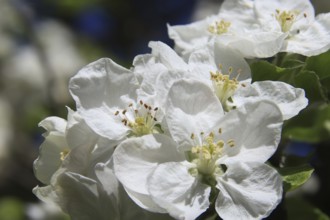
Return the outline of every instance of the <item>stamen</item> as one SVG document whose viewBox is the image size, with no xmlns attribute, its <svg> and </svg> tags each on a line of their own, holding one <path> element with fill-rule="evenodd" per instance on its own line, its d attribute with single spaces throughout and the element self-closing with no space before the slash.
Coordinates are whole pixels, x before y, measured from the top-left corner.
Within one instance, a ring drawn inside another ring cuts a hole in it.
<svg viewBox="0 0 330 220">
<path fill-rule="evenodd" d="M 284 32 L 289 32 L 296 19 L 299 14 L 300 14 L 299 11 L 295 10 L 287 11 L 281 11 L 278 9 L 276 9 L 275 19 L 279 22 L 281 29 Z M 304 13 L 304 17 L 308 16 L 306 15 L 308 14 Z"/>
<path fill-rule="evenodd" d="M 219 21 L 221 22 L 215 21 L 213 24 L 209 25 L 208 30 L 210 33 L 214 34 L 221 35 L 228 32 L 228 30 L 231 24 L 230 22 L 227 22 L 223 20 Z"/>
<path fill-rule="evenodd" d="M 131 135 L 136 136 L 141 136 L 146 134 L 155 133 L 161 133 L 162 131 L 160 126 L 158 126 L 156 114 L 157 114 L 158 107 L 153 108 L 152 106 L 145 103 L 141 100 L 140 99 L 139 103 L 135 108 L 133 103 L 131 103 L 127 106 L 130 108 L 119 111 L 116 111 L 114 115 L 119 116 L 122 118 L 121 122 L 126 126 L 128 126 L 131 130 Z"/>
<path fill-rule="evenodd" d="M 210 77 L 212 81 L 215 92 L 215 93 L 219 99 L 225 111 L 229 111 L 233 108 L 228 105 L 229 100 L 236 90 L 239 84 L 239 83 L 237 79 L 238 78 L 241 71 L 240 69 L 236 77 L 237 78 L 230 79 L 230 75 L 233 73 L 233 69 L 234 68 L 230 67 L 227 75 L 222 74 L 222 72 L 218 70 L 214 72 L 210 71 Z M 220 70 L 222 70 L 222 65 L 219 65 Z"/>
<path fill-rule="evenodd" d="M 66 149 L 61 152 L 60 153 L 60 157 L 61 161 L 64 161 L 67 155 L 69 154 L 70 150 Z"/>
<path fill-rule="evenodd" d="M 187 154 L 190 162 L 195 164 L 196 166 L 188 170 L 191 175 L 195 177 L 199 176 L 204 182 L 209 185 L 213 185 L 216 181 L 215 182 L 216 175 L 222 175 L 225 171 L 220 164 L 218 164 L 219 159 L 223 156 L 223 151 L 225 144 L 225 142 L 222 140 L 215 141 L 215 133 L 211 132 L 206 136 L 204 136 L 205 132 L 200 132 L 201 138 L 199 139 L 195 139 L 195 134 L 193 132 L 190 137 L 194 141 L 195 140 L 195 144 Z M 234 139 L 229 139 L 226 143 L 234 147 Z M 220 133 L 223 131 L 219 128 L 218 132 Z"/>
</svg>

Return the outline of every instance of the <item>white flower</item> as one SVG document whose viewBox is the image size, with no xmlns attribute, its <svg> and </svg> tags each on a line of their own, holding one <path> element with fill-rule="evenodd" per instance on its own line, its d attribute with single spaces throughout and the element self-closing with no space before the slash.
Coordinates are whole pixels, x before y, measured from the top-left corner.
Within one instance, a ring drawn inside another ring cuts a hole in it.
<svg viewBox="0 0 330 220">
<path fill-rule="evenodd" d="M 254 5 L 252 0 L 226 0 L 222 5 L 218 14 L 206 18 L 206 19 L 186 25 L 167 26 L 169 35 L 175 42 L 176 49 L 181 53 L 185 55 L 191 53 L 193 50 L 203 48 L 208 43 L 214 41 L 214 39 L 219 39 L 221 43 L 234 49 L 239 51 L 244 57 L 269 57 L 278 53 L 283 43 L 285 36 L 282 32 L 265 30 L 258 22 L 254 13 Z"/>
<path fill-rule="evenodd" d="M 177 50 L 186 55 L 197 49 L 202 48 L 208 43 L 218 39 L 221 43 L 234 49 L 240 52 L 243 56 L 248 58 L 255 57 L 261 58 L 273 56 L 279 52 L 290 52 L 310 56 L 321 54 L 330 48 L 330 13 L 321 14 L 314 18 L 314 9 L 309 0 L 289 1 L 291 0 L 258 0 L 254 1 L 250 0 L 226 0 L 222 5 L 218 14 L 209 17 L 203 20 L 186 25 L 168 26 L 169 36 L 174 40 Z"/>
<path fill-rule="evenodd" d="M 71 78 L 69 87 L 72 95 L 76 102 L 77 106 L 77 110 L 82 116 L 88 125 L 98 134 L 111 140 L 121 140 L 129 136 L 139 136 L 151 133 L 156 133 L 161 132 L 160 124 L 163 118 L 161 111 L 160 106 L 155 106 L 153 102 L 149 100 L 146 101 L 139 98 L 137 95 L 138 82 L 135 76 L 131 71 L 120 66 L 109 59 L 104 58 L 90 64 L 78 72 L 78 74 Z"/>
<path fill-rule="evenodd" d="M 279 107 L 285 120 L 295 116 L 301 109 L 305 108 L 308 102 L 303 89 L 293 87 L 285 83 L 281 82 L 264 81 L 251 83 L 251 74 L 249 66 L 240 54 L 229 48 L 224 46 L 216 40 L 213 44 L 206 45 L 203 49 L 196 50 L 189 55 L 187 63 L 180 57 L 168 46 L 160 42 L 152 42 L 148 45 L 152 48 L 152 54 L 142 55 L 136 58 L 134 64 L 134 71 L 143 76 L 141 87 L 138 91 L 141 97 L 147 98 L 150 97 L 157 97 L 158 102 L 164 102 L 160 105 L 164 105 L 169 89 L 173 83 L 179 79 L 186 78 L 196 79 L 205 83 L 214 91 L 226 112 L 234 108 L 239 108 L 248 102 L 256 102 L 262 100 L 270 100 L 276 103 Z"/>
<path fill-rule="evenodd" d="M 182 80 L 174 83 L 169 92 L 166 118 L 172 138 L 161 134 L 148 135 L 142 137 L 129 139 L 121 143 L 116 149 L 113 156 L 115 173 L 133 200 L 142 207 L 148 210 L 156 212 L 167 212 L 176 219 L 195 219 L 211 205 L 215 205 L 216 212 L 224 219 L 260 219 L 269 215 L 281 200 L 282 192 L 282 181 L 276 170 L 264 164 L 276 150 L 280 137 L 282 123 L 283 119 L 280 110 L 272 103 L 267 101 L 246 104 L 241 108 L 223 115 L 221 106 L 217 98 L 208 86 L 201 82 L 189 80 Z"/>
<path fill-rule="evenodd" d="M 46 186 L 38 186 L 33 189 L 34 194 L 40 199 L 45 202 L 55 204 L 61 207 L 62 210 L 67 213 L 74 219 L 91 219 L 93 215 L 96 219 L 108 219 L 107 216 L 114 215 L 117 209 L 107 209 L 107 214 L 102 217 L 105 211 L 100 211 L 102 208 L 101 204 L 94 204 L 94 206 L 90 206 L 93 199 L 97 201 L 117 204 L 117 201 L 113 201 L 113 194 L 118 190 L 115 185 L 117 181 L 115 177 L 108 180 L 108 185 L 113 182 L 113 187 L 108 187 L 108 194 L 104 193 L 104 189 L 97 179 L 94 169 L 97 163 L 108 161 L 110 158 L 114 149 L 114 143 L 104 139 L 94 133 L 86 124 L 78 113 L 69 109 L 68 121 L 57 117 L 48 117 L 39 124 L 46 129 L 45 140 L 40 148 L 40 154 L 38 158 L 34 163 L 34 169 L 36 177 Z"/>
<path fill-rule="evenodd" d="M 273 31 L 277 31 L 285 33 L 286 37 L 280 51 L 285 52 L 298 53 L 307 56 L 312 56 L 320 54 L 327 51 L 330 47 L 330 13 L 319 14 L 319 15 L 315 17 L 314 12 L 314 8 L 309 0 L 300 0 L 296 1 L 284 0 L 255 0 L 254 3 L 255 12 L 259 22 L 266 28 Z"/>
</svg>

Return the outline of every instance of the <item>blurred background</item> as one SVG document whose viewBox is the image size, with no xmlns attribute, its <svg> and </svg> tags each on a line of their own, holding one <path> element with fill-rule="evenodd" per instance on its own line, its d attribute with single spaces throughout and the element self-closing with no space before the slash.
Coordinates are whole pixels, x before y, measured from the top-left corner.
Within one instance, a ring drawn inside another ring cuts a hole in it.
<svg viewBox="0 0 330 220">
<path fill-rule="evenodd" d="M 218 11 L 221 1 L 210 0 L 71 0 L 0 0 L 0 220 L 21 220 L 25 219 L 38 220 L 58 220 L 69 219 L 55 208 L 41 203 L 32 193 L 32 188 L 40 184 L 34 177 L 32 165 L 38 154 L 38 150 L 43 139 L 41 135 L 43 131 L 37 124 L 47 116 L 57 116 L 65 118 L 67 113 L 65 106 L 75 107 L 67 88 L 69 78 L 85 65 L 102 57 L 109 57 L 125 67 L 130 67 L 135 55 L 149 52 L 148 41 L 162 41 L 172 46 L 173 42 L 168 38 L 166 24 L 185 24 L 201 19 Z M 301 206 L 312 204 L 330 216 L 330 190 L 330 151 L 326 142 L 315 146 L 300 144 L 291 145 L 289 154 L 297 154 L 312 153 L 309 161 L 316 169 L 315 174 L 305 186 L 296 193 L 306 198 Z M 330 0 L 315 0 L 316 12 L 330 12 Z"/>
</svg>

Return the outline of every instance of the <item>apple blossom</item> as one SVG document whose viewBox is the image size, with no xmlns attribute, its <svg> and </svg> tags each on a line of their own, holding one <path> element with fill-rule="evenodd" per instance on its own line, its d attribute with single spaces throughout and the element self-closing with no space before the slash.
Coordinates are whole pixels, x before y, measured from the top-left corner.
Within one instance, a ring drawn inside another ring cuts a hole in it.
<svg viewBox="0 0 330 220">
<path fill-rule="evenodd" d="M 251 58 L 255 57 L 260 58 L 271 57 L 275 55 L 279 52 L 284 52 L 297 53 L 306 56 L 311 56 L 320 54 L 327 51 L 330 47 L 329 37 L 330 35 L 330 13 L 319 14 L 315 17 L 313 7 L 309 0 L 290 1 L 288 0 L 269 0 L 265 1 L 261 0 L 254 1 L 248 0 L 226 0 L 222 5 L 218 14 L 206 18 L 206 19 L 185 25 L 168 26 L 169 35 L 175 42 L 175 46 L 179 52 L 185 55 L 189 54 L 196 49 L 202 48 L 207 44 L 217 39 L 223 44 L 240 52 L 244 57 Z"/>
<path fill-rule="evenodd" d="M 202 48 L 209 43 L 214 41 L 215 39 L 219 39 L 221 43 L 238 51 L 245 57 L 269 57 L 274 55 L 279 52 L 285 36 L 282 32 L 265 30 L 258 22 L 254 13 L 254 1 L 250 0 L 228 0 L 223 2 L 217 15 L 210 16 L 202 20 L 186 25 L 182 25 L 168 26 L 168 34 L 175 42 L 175 48 L 181 53 L 186 56 L 192 52 L 193 50 Z"/>
<path fill-rule="evenodd" d="M 240 108 L 225 115 L 221 114 L 222 108 L 217 98 L 208 86 L 201 82 L 190 80 L 180 80 L 173 84 L 168 95 L 166 119 L 172 138 L 161 134 L 154 134 L 128 139 L 121 143 L 116 149 L 113 156 L 115 174 L 133 200 L 140 206 L 148 210 L 161 213 L 167 212 L 176 219 L 195 219 L 205 211 L 210 205 L 215 205 L 216 212 L 224 219 L 260 219 L 269 215 L 281 200 L 282 192 L 282 180 L 276 170 L 264 164 L 275 151 L 280 138 L 281 128 L 283 119 L 278 107 L 271 102 L 264 101 L 249 103 Z"/>
<path fill-rule="evenodd" d="M 109 59 L 103 58 L 88 65 L 78 72 L 75 76 L 71 78 L 69 87 L 77 106 L 77 110 L 82 116 L 88 125 L 98 134 L 111 140 L 121 140 L 129 136 L 139 136 L 151 133 L 157 133 L 162 132 L 160 124 L 163 117 L 159 106 L 154 106 L 152 101 L 146 102 L 137 96 L 138 81 L 132 71 L 120 66 Z"/>
<path fill-rule="evenodd" d="M 203 49 L 196 50 L 190 54 L 187 61 L 180 57 L 167 45 L 160 42 L 151 42 L 149 45 L 152 50 L 151 54 L 141 55 L 136 58 L 134 64 L 134 71 L 143 78 L 139 92 L 140 96 L 146 98 L 151 97 L 156 99 L 164 105 L 170 86 L 176 81 L 183 78 L 190 79 L 188 78 L 196 79 L 205 83 L 215 92 L 225 111 L 230 111 L 231 109 L 238 108 L 248 102 L 252 102 L 262 100 L 270 100 L 276 103 L 279 107 L 283 115 L 285 120 L 295 116 L 301 109 L 305 108 L 308 102 L 303 89 L 295 88 L 288 84 L 282 82 L 270 81 L 264 81 L 251 83 L 251 71 L 248 64 L 240 54 L 230 48 L 224 46 L 216 40 L 213 44 L 206 45 Z"/>
<path fill-rule="evenodd" d="M 313 6 L 309 0 L 300 0 L 296 1 L 282 0 L 256 0 L 254 3 L 255 12 L 259 22 L 267 29 L 271 31 L 276 31 L 285 33 L 286 37 L 281 48 L 280 52 L 287 52 L 301 54 L 305 56 L 312 56 L 320 54 L 327 51 L 330 47 L 330 13 L 319 14 L 315 18 Z"/>
</svg>

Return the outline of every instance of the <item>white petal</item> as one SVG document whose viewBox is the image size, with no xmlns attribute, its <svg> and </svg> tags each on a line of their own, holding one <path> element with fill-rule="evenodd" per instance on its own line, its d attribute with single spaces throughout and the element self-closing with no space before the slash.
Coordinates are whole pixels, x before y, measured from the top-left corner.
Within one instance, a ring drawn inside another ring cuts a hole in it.
<svg viewBox="0 0 330 220">
<path fill-rule="evenodd" d="M 187 64 L 184 61 L 174 50 L 167 45 L 163 43 L 158 41 L 159 42 L 151 42 L 150 41 L 149 46 L 152 50 L 152 54 L 160 63 L 164 64 L 167 68 L 175 70 L 181 70 L 183 71 L 188 68 Z"/>
<path fill-rule="evenodd" d="M 55 206 L 58 206 L 57 201 L 58 203 L 59 199 L 52 186 L 48 185 L 47 186 L 41 187 L 37 186 L 33 188 L 32 192 L 42 201 L 46 203 L 51 204 Z"/>
<path fill-rule="evenodd" d="M 306 107 L 309 101 L 306 99 L 304 90 L 299 88 L 295 88 L 288 84 L 282 82 L 264 81 L 259 82 L 254 82 L 253 84 L 249 84 L 245 83 L 247 85 L 244 87 L 240 87 L 236 92 L 233 97 L 234 103 L 238 108 L 248 102 L 256 102 L 262 100 L 268 100 L 272 101 L 277 104 L 281 111 L 283 115 L 283 119 L 286 120 L 298 114 L 300 110 Z"/>
<path fill-rule="evenodd" d="M 290 1 L 286 0 L 256 0 L 254 1 L 255 11 L 258 17 L 258 19 L 263 20 L 269 20 L 269 18 L 274 18 L 274 14 L 276 13 L 276 10 L 285 11 L 297 11 L 301 13 L 301 14 L 306 13 L 309 20 L 314 20 L 314 10 L 313 6 L 309 0 Z"/>
<path fill-rule="evenodd" d="M 283 33 L 279 32 L 275 32 L 265 31 L 261 29 L 257 28 L 254 30 L 245 30 L 239 33 L 239 37 L 232 38 L 231 36 L 225 36 L 220 40 L 227 41 L 226 45 L 240 52 L 244 57 L 249 58 L 253 58 L 255 57 L 260 58 L 267 58 L 273 56 L 279 52 L 283 44 L 284 40 L 287 35 Z"/>
<path fill-rule="evenodd" d="M 197 218 L 201 214 L 209 207 L 209 203 L 210 187 L 199 182 L 196 178 L 191 176 L 188 171 L 188 168 L 180 163 L 176 162 L 171 162 L 160 164 L 155 170 L 148 181 L 150 193 L 155 201 L 162 207 L 166 209 L 168 213 L 176 219 L 188 220 Z"/>
<path fill-rule="evenodd" d="M 53 132 L 51 132 L 46 138 L 44 142 L 41 144 L 39 152 L 39 157 L 35 160 L 33 165 L 34 167 L 34 171 L 35 175 L 41 182 L 45 184 L 49 184 L 52 176 L 61 165 L 62 163 L 61 156 L 61 152 L 69 150 L 68 149 L 67 144 L 64 136 Z"/>
<path fill-rule="evenodd" d="M 217 125 L 218 119 L 223 116 L 223 109 L 218 99 L 210 88 L 206 84 L 192 80 L 181 80 L 174 83 L 170 90 L 167 105 L 167 113 L 166 117 L 170 132 L 174 140 L 180 145 L 185 148 L 188 148 L 192 146 L 191 133 L 200 134 L 200 132 L 205 132 L 206 134 L 212 131 Z"/>
<path fill-rule="evenodd" d="M 189 53 L 195 49 L 199 49 L 203 47 L 209 42 L 211 35 L 208 31 L 208 27 L 216 17 L 217 16 L 213 16 L 200 21 L 199 21 L 186 25 L 180 25 L 172 26 L 168 25 L 168 33 L 169 37 L 175 41 L 175 48 L 180 54 Z"/>
<path fill-rule="evenodd" d="M 54 117 L 49 117 L 43 120 L 39 123 L 39 126 L 45 128 L 47 132 L 43 135 L 46 136 L 53 132 L 53 134 L 62 135 L 64 135 L 67 124 L 66 120 L 62 119 L 63 118 L 56 117 L 52 116 Z"/>
<path fill-rule="evenodd" d="M 244 25 L 256 23 L 253 8 L 253 4 L 254 4 L 253 0 L 225 0 L 221 5 L 220 12 L 219 10 L 219 15 L 220 15 L 225 18 L 236 23 L 239 22 L 242 26 Z"/>
<path fill-rule="evenodd" d="M 238 81 L 245 80 L 251 78 L 251 71 L 249 65 L 241 54 L 231 48 L 226 46 L 221 43 L 221 39 L 218 38 L 215 42 L 214 47 L 214 61 L 217 62 L 218 68 L 221 63 L 223 74 L 226 74 L 230 72 L 230 69 L 233 69 L 232 78 L 237 77 Z"/>
<path fill-rule="evenodd" d="M 279 174 L 272 168 L 265 164 L 254 163 L 242 164 L 237 163 L 229 166 L 226 172 L 223 176 L 217 178 L 218 183 L 216 187 L 219 189 L 219 194 L 215 205 L 217 213 L 225 220 L 229 220 L 233 219 L 238 220 L 246 220 L 261 219 L 268 216 L 275 208 L 281 200 L 282 194 L 282 180 Z"/>
<path fill-rule="evenodd" d="M 233 72 L 231 78 L 237 78 L 239 81 L 251 78 L 251 71 L 249 66 L 242 55 L 238 52 L 229 47 L 222 44 L 219 38 L 212 44 L 210 43 L 202 49 L 196 50 L 190 54 L 189 59 L 189 64 L 191 68 L 190 74 L 195 78 L 212 85 L 210 78 L 210 71 L 214 71 L 219 70 L 220 66 L 222 74 L 229 74 L 231 68 Z"/>
<path fill-rule="evenodd" d="M 98 181 L 101 185 L 103 190 L 105 191 L 108 196 L 115 196 L 118 200 L 119 196 L 119 183 L 112 169 L 107 166 L 104 164 L 97 164 L 95 167 L 95 173 Z"/>
<path fill-rule="evenodd" d="M 78 112 L 75 112 L 68 108 L 68 122 L 66 130 L 66 138 L 68 145 L 70 149 L 73 149 L 80 146 L 85 145 L 88 143 L 93 144 L 91 143 L 95 143 L 99 136 L 92 131 L 87 125 L 81 116 Z"/>
<path fill-rule="evenodd" d="M 136 80 L 131 71 L 124 68 L 115 63 L 111 59 L 103 58 L 92 63 L 86 66 L 70 79 L 69 88 L 78 108 L 88 109 L 98 107 L 105 105 L 110 107 L 114 106 L 121 107 L 128 107 L 123 104 L 123 100 L 131 98 L 129 96 L 134 96 L 134 92 L 136 88 Z"/>
<path fill-rule="evenodd" d="M 301 54 L 305 56 L 313 56 L 318 55 L 329 50 L 330 46 L 330 13 L 325 14 L 321 14 L 317 16 L 315 21 L 306 29 L 300 29 L 300 32 L 287 40 L 285 45 L 283 47 L 281 51 Z"/>
<path fill-rule="evenodd" d="M 171 161 L 180 161 L 184 159 L 184 155 L 179 154 L 176 150 L 176 145 L 170 138 L 164 135 L 148 135 L 137 138 L 130 138 L 120 144 L 116 149 L 113 155 L 114 169 L 116 175 L 125 188 L 126 190 L 133 200 L 140 202 L 137 204 L 146 209 L 157 212 L 162 212 L 163 210 L 151 200 L 147 187 L 147 180 L 149 176 L 154 170 L 159 163 Z"/>
<path fill-rule="evenodd" d="M 268 160 L 276 150 L 281 136 L 281 130 L 283 121 L 281 112 L 274 103 L 267 101 L 261 101 L 254 103 L 247 103 L 243 106 L 227 113 L 219 123 L 222 130 L 221 138 L 226 142 L 232 138 L 234 142 L 234 146 L 230 147 L 227 143 L 224 148 L 224 156 L 220 159 L 220 163 L 231 164 L 240 161 L 251 161 L 264 162 Z"/>
<path fill-rule="evenodd" d="M 126 137 L 129 131 L 129 128 L 122 123 L 122 118 L 117 115 L 116 117 L 115 113 L 117 109 L 110 109 L 106 106 L 101 106 L 101 107 L 80 111 L 80 113 L 84 118 L 86 122 L 95 132 L 103 137 L 116 141 L 117 140 L 121 140 Z M 127 105 L 125 108 L 127 108 L 128 104 Z"/>
<path fill-rule="evenodd" d="M 118 110 L 126 109 L 130 103 L 135 102 L 136 98 L 137 80 L 132 72 L 120 66 L 109 59 L 104 58 L 88 65 L 78 72 L 78 74 L 71 78 L 69 87 L 72 95 L 76 102 L 78 111 L 82 116 L 86 122 L 95 132 L 104 137 L 108 137 L 110 139 L 118 140 L 122 138 L 126 135 L 127 129 L 122 124 L 120 119 L 113 114 Z"/>
<path fill-rule="evenodd" d="M 68 213 L 73 220 L 84 220 L 97 219 L 104 220 L 109 219 L 109 216 L 111 216 L 115 219 L 119 219 L 118 214 L 119 216 L 117 204 L 118 202 L 115 197 L 111 196 L 106 196 L 99 193 L 97 183 L 93 180 L 74 173 L 64 173 L 58 177 L 58 182 L 56 188 L 56 193 L 59 195 L 61 207 Z"/>
</svg>

